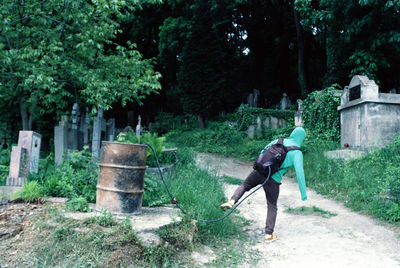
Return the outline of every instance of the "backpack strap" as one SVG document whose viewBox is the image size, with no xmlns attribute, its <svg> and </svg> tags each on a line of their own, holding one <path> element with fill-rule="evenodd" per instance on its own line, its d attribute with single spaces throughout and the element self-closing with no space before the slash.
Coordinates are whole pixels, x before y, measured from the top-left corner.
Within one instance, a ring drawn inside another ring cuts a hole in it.
<svg viewBox="0 0 400 268">
<path fill-rule="evenodd" d="M 300 148 L 296 146 L 288 146 L 286 147 L 287 151 L 294 150 L 300 150 Z"/>
<path fill-rule="evenodd" d="M 283 145 L 283 138 L 279 138 L 277 142 L 277 144 Z"/>
<path fill-rule="evenodd" d="M 296 146 L 284 146 L 284 147 L 286 151 L 286 152 L 292 150 L 300 150 L 300 148 Z M 283 138 L 279 138 L 277 144 L 279 144 L 283 145 Z"/>
</svg>

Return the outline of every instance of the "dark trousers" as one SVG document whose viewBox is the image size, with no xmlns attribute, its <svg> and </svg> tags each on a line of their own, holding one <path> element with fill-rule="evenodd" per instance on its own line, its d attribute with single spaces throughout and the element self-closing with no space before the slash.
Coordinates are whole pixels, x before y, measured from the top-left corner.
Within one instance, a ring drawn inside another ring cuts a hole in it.
<svg viewBox="0 0 400 268">
<path fill-rule="evenodd" d="M 267 209 L 267 214 L 265 232 L 267 234 L 272 234 L 274 230 L 275 222 L 276 224 L 277 208 L 277 201 L 279 194 L 279 188 L 280 184 L 271 178 L 267 182 L 263 187 L 266 196 L 268 211 Z M 247 177 L 243 182 L 236 190 L 231 198 L 236 204 L 241 197 L 242 197 L 245 192 L 264 182 L 266 178 L 261 174 L 258 171 L 254 170 Z"/>
</svg>

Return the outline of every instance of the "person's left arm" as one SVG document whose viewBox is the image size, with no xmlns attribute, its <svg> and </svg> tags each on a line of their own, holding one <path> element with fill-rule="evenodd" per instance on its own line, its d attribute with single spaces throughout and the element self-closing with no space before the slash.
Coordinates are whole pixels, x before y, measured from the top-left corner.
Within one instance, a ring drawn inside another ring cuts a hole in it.
<svg viewBox="0 0 400 268">
<path fill-rule="evenodd" d="M 303 162 L 303 155 L 301 151 L 297 151 L 294 157 L 294 161 L 293 163 L 296 174 L 297 182 L 298 180 L 299 189 L 301 193 L 301 198 L 304 202 L 305 201 L 307 200 L 306 185 L 304 173 Z"/>
</svg>

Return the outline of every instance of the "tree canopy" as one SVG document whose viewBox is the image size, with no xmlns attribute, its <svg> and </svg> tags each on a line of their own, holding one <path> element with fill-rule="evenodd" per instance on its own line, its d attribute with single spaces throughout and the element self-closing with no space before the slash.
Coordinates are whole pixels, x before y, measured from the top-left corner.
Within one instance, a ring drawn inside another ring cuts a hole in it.
<svg viewBox="0 0 400 268">
<path fill-rule="evenodd" d="M 31 129 L 35 120 L 48 114 L 53 115 L 61 114 L 70 109 L 72 102 L 77 102 L 82 105 L 88 106 L 94 111 L 99 108 L 106 110 L 111 108 L 114 103 L 141 102 L 146 95 L 159 90 L 161 86 L 158 81 L 160 74 L 154 71 L 152 61 L 143 59 L 142 55 L 135 48 L 135 44 L 128 42 L 120 46 L 115 40 L 120 31 L 119 22 L 128 12 L 134 12 L 133 1 L 87 1 L 79 0 L 63 1 L 53 0 L 43 1 L 27 0 L 25 1 L 3 1 L 0 13 L 0 88 L 3 111 L 17 112 L 13 107 L 18 106 L 21 116 L 23 129 Z"/>
<path fill-rule="evenodd" d="M 397 72 L 400 67 L 400 2 L 377 0 L 213 0 L 117 1 L 95 0 L 88 1 L 78 0 L 18 1 L 4 0 L 0 12 L 0 108 L 2 113 L 1 122 L 9 122 L 14 115 L 21 119 L 23 128 L 31 128 L 36 118 L 36 126 L 50 121 L 70 109 L 72 102 L 91 107 L 94 112 L 97 108 L 122 110 L 124 105 L 152 116 L 161 111 L 177 114 L 192 114 L 208 117 L 235 110 L 255 88 L 260 91 L 259 106 L 273 108 L 286 92 L 292 100 L 304 98 L 311 92 L 337 83 L 343 88 L 354 74 L 366 75 L 378 83 L 383 92 L 394 88 L 400 93 L 400 79 Z"/>
</svg>

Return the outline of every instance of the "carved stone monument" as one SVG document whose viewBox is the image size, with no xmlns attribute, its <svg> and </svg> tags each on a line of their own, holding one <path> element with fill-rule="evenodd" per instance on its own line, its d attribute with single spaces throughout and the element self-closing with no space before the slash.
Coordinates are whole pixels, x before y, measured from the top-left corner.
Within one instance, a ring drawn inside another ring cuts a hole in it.
<svg viewBox="0 0 400 268">
<path fill-rule="evenodd" d="M 295 126 L 303 126 L 302 114 L 303 110 L 302 103 L 304 102 L 300 99 L 298 99 L 297 102 L 298 106 L 298 110 L 296 111 L 294 116 Z"/>
<path fill-rule="evenodd" d="M 400 134 L 400 94 L 379 93 L 379 89 L 376 83 L 365 76 L 356 75 L 352 79 L 349 85 L 345 87 L 341 99 L 341 105 L 337 108 L 340 112 L 341 132 L 341 146 L 353 149 L 370 150 L 370 149 L 383 147 L 389 143 Z"/>
<path fill-rule="evenodd" d="M 30 173 L 37 173 L 39 164 L 41 141 L 41 135 L 35 132 L 31 131 L 20 131 L 19 133 L 18 146 L 13 146 L 12 149 L 10 162 L 9 175 L 6 181 L 6 186 L 1 187 L 1 194 L 6 197 L 8 197 L 16 190 L 22 187 Z"/>
</svg>

